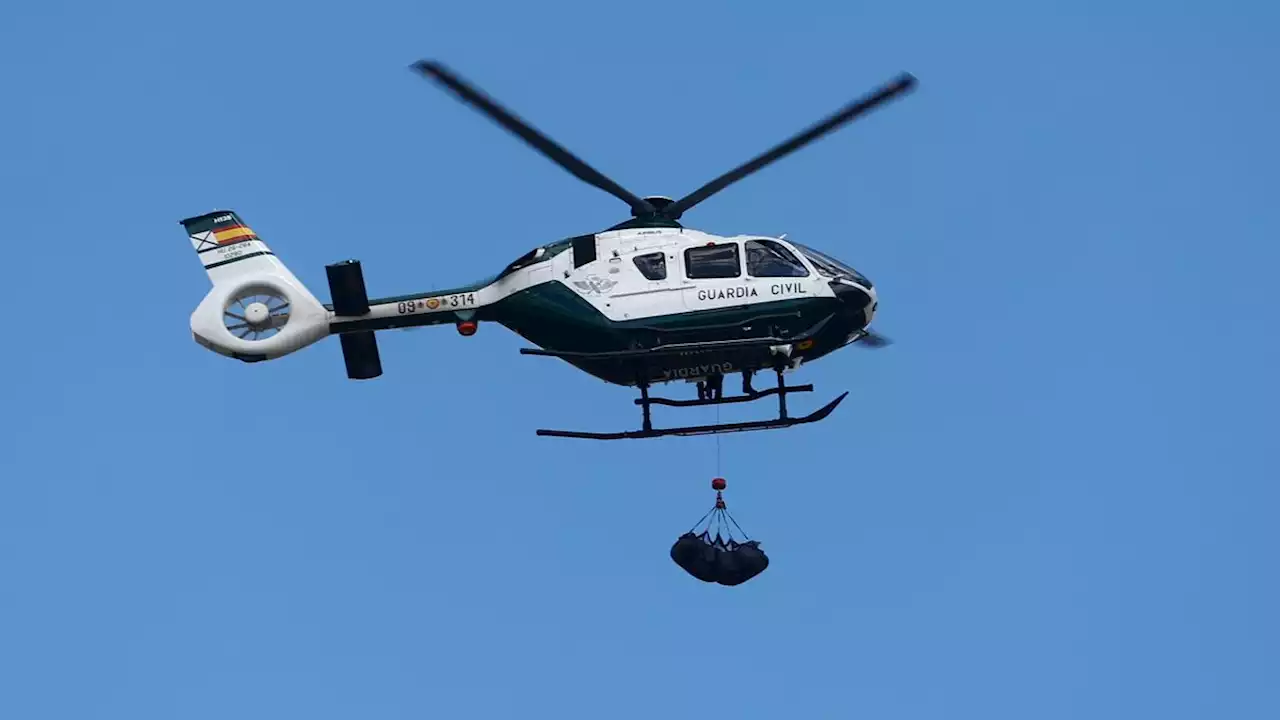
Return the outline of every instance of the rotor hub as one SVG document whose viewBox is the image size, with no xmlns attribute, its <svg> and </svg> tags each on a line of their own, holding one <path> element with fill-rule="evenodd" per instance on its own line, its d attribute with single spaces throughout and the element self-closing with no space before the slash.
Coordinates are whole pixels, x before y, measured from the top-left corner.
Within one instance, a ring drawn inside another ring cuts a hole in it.
<svg viewBox="0 0 1280 720">
<path fill-rule="evenodd" d="M 664 208 L 674 202 L 672 198 L 664 196 L 647 196 L 642 199 L 648 202 L 660 215 Z M 633 209 L 632 217 L 639 217 L 638 213 Z"/>
<path fill-rule="evenodd" d="M 262 302 L 252 302 L 246 307 L 245 314 L 246 322 L 251 326 L 257 328 L 263 327 L 269 322 L 270 316 L 270 311 L 266 304 Z"/>
</svg>

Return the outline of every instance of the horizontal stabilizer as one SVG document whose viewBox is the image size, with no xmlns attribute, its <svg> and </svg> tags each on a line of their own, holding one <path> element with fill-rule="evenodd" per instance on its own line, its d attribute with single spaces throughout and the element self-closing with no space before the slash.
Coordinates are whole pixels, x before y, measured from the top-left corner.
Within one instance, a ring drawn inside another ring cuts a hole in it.
<svg viewBox="0 0 1280 720">
<path fill-rule="evenodd" d="M 382 374 L 382 368 L 375 334 L 372 330 L 340 334 L 340 342 L 348 377 L 351 379 L 360 380 L 376 378 Z"/>
<path fill-rule="evenodd" d="M 326 270 L 333 308 L 336 315 L 352 317 L 365 315 L 371 310 L 360 263 L 356 260 L 347 260 L 326 266 Z"/>
<path fill-rule="evenodd" d="M 356 260 L 348 260 L 325 266 L 334 313 L 338 316 L 351 317 L 363 316 L 371 311 L 360 263 Z M 340 341 L 347 374 L 350 379 L 362 380 L 376 378 L 383 373 L 375 333 L 371 330 L 340 334 Z"/>
</svg>

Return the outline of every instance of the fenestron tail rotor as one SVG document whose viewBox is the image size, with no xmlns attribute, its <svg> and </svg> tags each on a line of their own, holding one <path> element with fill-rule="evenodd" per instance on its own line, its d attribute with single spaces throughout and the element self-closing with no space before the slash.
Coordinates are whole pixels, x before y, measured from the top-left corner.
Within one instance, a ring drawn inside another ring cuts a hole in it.
<svg viewBox="0 0 1280 720">
<path fill-rule="evenodd" d="M 273 336 L 283 328 L 288 321 L 290 312 L 290 304 L 288 299 L 277 293 L 264 289 L 249 289 L 230 298 L 224 312 L 223 318 L 226 329 L 240 339 L 253 341 L 266 339 Z"/>
</svg>

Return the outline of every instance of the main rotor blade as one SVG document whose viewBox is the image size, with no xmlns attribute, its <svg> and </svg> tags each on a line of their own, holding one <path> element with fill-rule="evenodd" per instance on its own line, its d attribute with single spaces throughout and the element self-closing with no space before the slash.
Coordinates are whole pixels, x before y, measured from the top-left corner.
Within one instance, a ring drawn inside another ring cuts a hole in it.
<svg viewBox="0 0 1280 720">
<path fill-rule="evenodd" d="M 520 137 L 533 147 L 583 181 L 609 193 L 629 204 L 636 214 L 646 215 L 656 212 L 651 204 L 626 190 L 512 113 L 504 108 L 477 88 L 467 83 L 439 62 L 422 60 L 413 64 L 412 68 L 443 85 L 465 101 L 514 134 Z"/>
<path fill-rule="evenodd" d="M 909 73 L 904 73 L 892 82 L 848 105 L 830 117 L 814 125 L 768 151 L 715 179 L 695 191 L 663 208 L 662 214 L 672 220 L 679 219 L 685 211 L 732 184 L 850 122 L 857 117 L 914 88 L 917 79 Z"/>
</svg>

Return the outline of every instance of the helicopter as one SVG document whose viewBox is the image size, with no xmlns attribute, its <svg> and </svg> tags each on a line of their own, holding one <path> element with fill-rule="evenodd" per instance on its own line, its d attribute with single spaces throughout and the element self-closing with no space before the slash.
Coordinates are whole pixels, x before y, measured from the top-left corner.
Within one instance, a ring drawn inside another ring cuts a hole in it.
<svg viewBox="0 0 1280 720">
<path fill-rule="evenodd" d="M 452 323 L 461 337 L 473 336 L 483 322 L 500 324 L 534 345 L 520 354 L 556 358 L 606 383 L 639 389 L 640 430 L 602 432 L 538 429 L 538 436 L 607 440 L 697 435 L 782 428 L 820 421 L 833 412 L 848 392 L 805 416 L 788 413 L 787 395 L 813 391 L 813 385 L 787 385 L 785 375 L 851 344 L 883 348 L 890 341 L 869 328 L 878 308 L 877 290 L 867 277 L 830 255 L 788 238 L 751 235 L 723 236 L 685 226 L 680 221 L 687 211 L 734 183 L 912 89 L 917 79 L 907 72 L 787 140 L 678 199 L 633 194 L 555 142 L 440 62 L 423 60 L 411 66 L 575 176 L 628 204 L 631 217 L 605 229 L 556 240 L 529 250 L 490 278 L 445 290 L 369 299 L 360 262 L 352 258 L 325 266 L 331 303 L 319 301 L 235 210 L 217 210 L 180 220 L 213 286 L 190 317 L 194 341 L 215 352 L 248 363 L 279 358 L 337 334 L 349 379 L 374 379 L 383 373 L 376 332 Z M 778 417 L 758 421 L 677 427 L 654 427 L 651 406 L 692 407 L 777 397 Z M 697 385 L 697 399 L 652 397 L 651 386 L 681 381 Z M 777 386 L 757 391 L 752 380 L 758 372 L 775 374 Z M 742 375 L 742 394 L 725 396 L 724 377 Z"/>
</svg>

